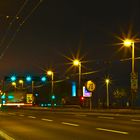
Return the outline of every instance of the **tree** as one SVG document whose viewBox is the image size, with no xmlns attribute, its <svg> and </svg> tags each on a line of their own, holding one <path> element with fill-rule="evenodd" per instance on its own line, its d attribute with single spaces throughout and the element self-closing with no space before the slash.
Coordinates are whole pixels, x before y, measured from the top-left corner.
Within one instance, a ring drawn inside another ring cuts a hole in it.
<svg viewBox="0 0 140 140">
<path fill-rule="evenodd" d="M 127 98 L 127 94 L 126 90 L 122 88 L 117 88 L 119 89 L 114 90 L 113 95 L 116 100 L 118 105 L 121 106 L 127 105 L 126 104 Z"/>
</svg>

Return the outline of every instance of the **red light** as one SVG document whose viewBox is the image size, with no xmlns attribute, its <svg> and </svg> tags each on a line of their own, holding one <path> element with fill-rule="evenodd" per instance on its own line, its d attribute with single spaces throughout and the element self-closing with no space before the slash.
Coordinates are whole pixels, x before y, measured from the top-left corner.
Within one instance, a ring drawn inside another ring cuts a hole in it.
<svg viewBox="0 0 140 140">
<path fill-rule="evenodd" d="M 82 96 L 79 98 L 82 100 L 84 100 L 84 97 Z"/>
</svg>

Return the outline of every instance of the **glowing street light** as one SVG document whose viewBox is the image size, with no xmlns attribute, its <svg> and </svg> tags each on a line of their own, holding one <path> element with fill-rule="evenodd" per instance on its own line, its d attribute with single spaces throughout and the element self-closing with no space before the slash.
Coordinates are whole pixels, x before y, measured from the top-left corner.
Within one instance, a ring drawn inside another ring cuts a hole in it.
<svg viewBox="0 0 140 140">
<path fill-rule="evenodd" d="M 54 87 L 54 75 L 53 71 L 49 70 L 48 72 L 47 70 L 47 75 L 51 76 L 51 85 L 52 83 L 51 88 L 51 93 L 53 93 Z"/>
<path fill-rule="evenodd" d="M 22 86 L 23 89 L 23 85 L 24 81 L 20 79 L 19 82 Z"/>
<path fill-rule="evenodd" d="M 125 39 L 123 44 L 125 45 L 123 46 L 130 47 L 131 46 L 133 41 L 129 39 Z"/>
<path fill-rule="evenodd" d="M 16 89 L 16 82 L 12 82 L 12 87 L 13 85 Z"/>
<path fill-rule="evenodd" d="M 129 39 L 125 39 L 123 44 L 124 44 L 125 47 L 132 47 L 132 74 L 136 73 L 135 72 L 135 66 L 134 63 L 135 57 L 134 53 L 135 55 L 134 48 L 134 41 Z"/>
<path fill-rule="evenodd" d="M 134 47 L 135 49 L 134 44 L 134 40 L 129 39 L 125 39 L 123 43 L 124 45 L 124 46 L 133 48 L 132 49 L 132 63 L 131 78 L 131 93 L 132 91 L 131 95 L 132 93 L 131 97 L 132 96 L 131 101 L 132 105 L 131 103 L 132 107 L 134 103 L 134 92 L 136 92 L 138 88 L 138 77 L 136 73 L 135 72 L 135 54 Z"/>
<path fill-rule="evenodd" d="M 81 87 L 81 62 L 77 59 L 76 58 L 73 62 L 74 67 L 75 66 L 78 66 L 79 68 L 79 96 L 81 96 L 81 91 L 80 93 Z"/>
<path fill-rule="evenodd" d="M 108 79 L 105 79 L 106 87 L 107 99 L 107 109 L 109 106 L 109 91 L 108 87 L 110 82 L 110 79 L 106 78 Z"/>
</svg>

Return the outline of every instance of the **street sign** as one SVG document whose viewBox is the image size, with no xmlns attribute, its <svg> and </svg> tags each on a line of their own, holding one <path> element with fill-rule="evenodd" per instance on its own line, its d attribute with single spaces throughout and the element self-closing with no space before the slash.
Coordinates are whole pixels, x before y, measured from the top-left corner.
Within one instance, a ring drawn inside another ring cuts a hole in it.
<svg viewBox="0 0 140 140">
<path fill-rule="evenodd" d="M 91 92 L 93 92 L 94 91 L 96 86 L 95 87 L 95 83 L 90 80 L 86 82 L 86 89 Z"/>
</svg>

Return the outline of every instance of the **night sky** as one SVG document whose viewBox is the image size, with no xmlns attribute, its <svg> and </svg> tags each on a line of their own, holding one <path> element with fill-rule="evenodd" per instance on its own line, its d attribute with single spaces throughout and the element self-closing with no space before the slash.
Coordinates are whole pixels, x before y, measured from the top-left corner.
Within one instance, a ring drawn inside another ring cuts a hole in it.
<svg viewBox="0 0 140 140">
<path fill-rule="evenodd" d="M 82 64 L 82 71 L 84 72 L 100 70 L 96 75 L 101 76 L 108 74 L 112 76 L 115 79 L 123 77 L 123 78 L 119 80 L 128 79 L 131 71 L 131 60 L 120 62 L 120 60 L 131 57 L 131 50 L 126 51 L 123 49 L 119 50 L 122 45 L 115 45 L 122 42 L 116 37 L 118 36 L 122 38 L 124 33 L 126 35 L 131 32 L 131 36 L 137 35 L 137 38 L 140 38 L 140 0 L 76 0 L 43 0 L 39 4 L 39 0 L 0 0 L 0 39 L 1 43 L 0 50 L 1 55 L 0 64 L 0 77 L 13 73 L 21 74 L 28 73 L 43 74 L 46 70 L 50 68 L 54 70 L 57 75 L 64 75 L 65 71 L 70 67 L 69 61 L 66 57 L 72 58 L 77 56 L 78 52 L 82 62 L 87 62 Z M 135 49 L 135 57 L 139 57 L 140 51 L 140 44 L 137 42 Z M 140 64 L 138 59 L 136 62 L 136 71 L 140 71 Z M 21 7 L 23 7 L 21 11 L 17 14 Z M 15 19 L 16 14 L 19 18 Z M 21 27 L 18 25 L 22 24 Z M 10 26 L 11 21 L 12 25 Z"/>
</svg>

